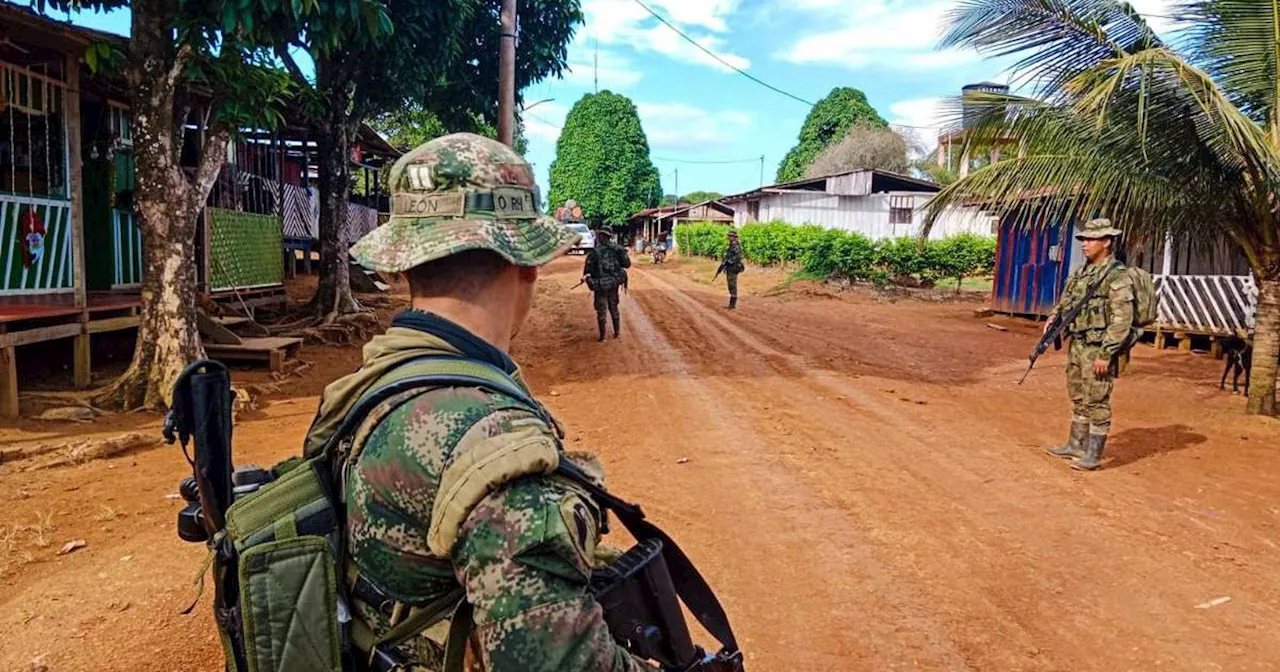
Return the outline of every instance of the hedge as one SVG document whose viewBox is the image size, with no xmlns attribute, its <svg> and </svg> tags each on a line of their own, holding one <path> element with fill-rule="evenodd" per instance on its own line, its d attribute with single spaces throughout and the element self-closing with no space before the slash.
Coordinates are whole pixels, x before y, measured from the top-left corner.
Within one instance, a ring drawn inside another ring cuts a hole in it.
<svg viewBox="0 0 1280 672">
<path fill-rule="evenodd" d="M 775 221 L 745 225 L 738 230 L 745 258 L 752 263 L 766 265 L 797 262 L 807 273 L 828 277 L 882 282 L 913 277 L 929 281 L 947 278 L 960 282 L 965 277 L 990 273 L 994 270 L 996 239 L 970 234 L 961 234 L 927 242 L 923 249 L 914 236 L 873 242 L 864 235 L 812 225 L 795 226 Z M 728 226 L 709 223 L 679 225 L 675 232 L 678 247 L 684 253 L 719 259 L 727 244 Z"/>
</svg>

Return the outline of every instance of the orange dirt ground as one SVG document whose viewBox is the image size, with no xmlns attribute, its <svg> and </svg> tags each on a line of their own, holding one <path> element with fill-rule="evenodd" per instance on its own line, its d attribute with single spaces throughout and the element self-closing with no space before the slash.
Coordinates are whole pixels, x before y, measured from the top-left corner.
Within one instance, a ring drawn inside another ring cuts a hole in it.
<svg viewBox="0 0 1280 672">
<path fill-rule="evenodd" d="M 570 448 L 595 450 L 605 462 L 612 489 L 644 506 L 693 556 L 727 605 L 753 671 L 934 670 L 1280 670 L 1280 572 L 1276 572 L 1280 535 L 1280 422 L 1244 416 L 1242 398 L 1218 391 L 1218 361 L 1139 346 L 1129 375 L 1117 384 L 1115 429 L 1103 471 L 1077 474 L 1040 449 L 1062 439 L 1068 416 L 1059 353 L 1048 353 L 1024 386 L 1016 385 L 1037 327 L 1014 319 L 973 317 L 974 303 L 884 299 L 861 290 L 842 292 L 805 282 L 777 289 L 781 274 L 756 270 L 742 276 L 745 294 L 738 312 L 728 313 L 704 263 L 638 264 L 623 303 L 623 339 L 597 344 L 588 293 L 567 291 L 579 274 L 576 258 L 545 268 L 536 311 L 513 351 L 538 393 L 568 427 Z M 220 670 L 221 662 L 206 595 L 199 609 L 182 616 L 204 548 L 179 541 L 173 525 L 180 503 L 167 497 L 189 470 L 178 448 L 162 446 L 77 466 L 29 471 L 30 459 L 0 465 L 0 670 Z M 316 365 L 236 426 L 237 463 L 268 464 L 297 452 L 323 384 L 358 364 L 358 348 L 307 347 L 301 356 Z M 132 431 L 159 432 L 158 416 L 107 417 L 92 425 L 34 422 L 0 429 L 0 447 Z M 56 551 L 73 538 L 88 545 L 65 556 Z M 236 371 L 236 382 L 261 382 L 265 375 Z"/>
</svg>

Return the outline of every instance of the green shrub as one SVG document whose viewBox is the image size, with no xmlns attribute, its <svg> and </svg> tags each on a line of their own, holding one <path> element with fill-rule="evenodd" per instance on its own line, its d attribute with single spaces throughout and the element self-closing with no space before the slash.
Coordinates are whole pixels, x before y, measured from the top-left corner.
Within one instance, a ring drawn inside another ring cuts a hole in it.
<svg viewBox="0 0 1280 672">
<path fill-rule="evenodd" d="M 746 261 L 760 265 L 799 263 L 806 274 L 819 277 L 834 277 L 873 281 L 879 286 L 908 275 L 927 280 L 954 278 L 958 284 L 966 277 L 990 273 L 994 267 L 996 242 L 994 238 L 963 234 L 929 242 L 922 248 L 918 240 L 910 237 L 874 242 L 862 235 L 813 225 L 795 226 L 778 221 L 748 224 L 738 229 Z M 719 224 L 699 223 L 680 225 L 675 232 L 677 243 L 684 253 L 718 259 L 727 245 L 728 227 Z"/>
<path fill-rule="evenodd" d="M 908 237 L 881 241 L 877 248 L 876 265 L 882 268 L 893 278 L 899 278 L 921 274 L 926 268 L 926 253 L 921 248 L 919 238 Z"/>
</svg>

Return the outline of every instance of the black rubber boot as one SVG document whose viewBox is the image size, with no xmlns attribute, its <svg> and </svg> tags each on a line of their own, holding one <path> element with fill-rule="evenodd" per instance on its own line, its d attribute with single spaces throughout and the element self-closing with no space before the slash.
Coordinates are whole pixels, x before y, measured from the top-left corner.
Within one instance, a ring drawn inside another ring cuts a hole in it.
<svg viewBox="0 0 1280 672">
<path fill-rule="evenodd" d="M 1101 464 L 1101 458 L 1107 439 L 1107 435 L 1095 434 L 1090 434 L 1087 439 L 1084 456 L 1070 465 L 1073 469 L 1085 471 L 1091 471 L 1097 469 Z"/>
<path fill-rule="evenodd" d="M 727 307 L 730 310 L 735 310 L 737 305 L 738 297 L 734 296 L 731 296 Z"/>
<path fill-rule="evenodd" d="M 616 315 L 612 315 L 612 322 L 614 338 L 616 339 L 620 337 L 620 316 Z"/>
<path fill-rule="evenodd" d="M 1089 431 L 1089 423 L 1073 421 L 1071 427 L 1068 441 L 1063 445 L 1047 449 L 1046 452 L 1054 456 L 1064 458 L 1082 458 L 1085 454 L 1085 447 Z"/>
<path fill-rule="evenodd" d="M 602 342 L 606 340 L 606 317 L 602 314 L 597 316 L 598 330 L 598 335 L 599 333 L 598 341 Z"/>
</svg>

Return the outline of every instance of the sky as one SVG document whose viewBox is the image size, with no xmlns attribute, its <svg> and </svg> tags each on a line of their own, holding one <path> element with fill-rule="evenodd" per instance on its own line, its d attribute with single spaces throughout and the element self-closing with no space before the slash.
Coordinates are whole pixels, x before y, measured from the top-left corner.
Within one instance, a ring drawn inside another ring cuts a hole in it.
<svg viewBox="0 0 1280 672">
<path fill-rule="evenodd" d="M 810 106 L 759 85 L 707 55 L 649 14 L 641 2 L 726 62 L 803 100 L 816 102 L 838 86 L 860 88 L 882 117 L 933 147 L 946 115 L 939 102 L 958 95 L 963 84 L 1008 80 L 1007 61 L 987 59 L 972 51 L 937 49 L 946 14 L 957 0 L 581 0 L 585 18 L 569 49 L 569 68 L 560 78 L 535 84 L 523 91 L 528 154 L 544 193 L 548 193 L 548 173 L 563 120 L 575 101 L 597 89 L 624 94 L 635 102 L 666 194 L 704 190 L 730 194 L 760 187 L 773 182 L 779 162 L 794 143 Z M 127 35 L 128 13 L 118 11 L 108 14 L 80 14 L 72 17 L 76 23 Z M 1172 0 L 1134 0 L 1133 5 L 1160 30 Z"/>
</svg>

